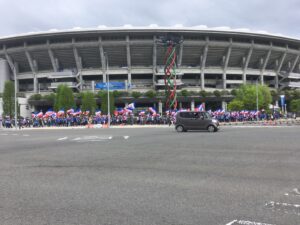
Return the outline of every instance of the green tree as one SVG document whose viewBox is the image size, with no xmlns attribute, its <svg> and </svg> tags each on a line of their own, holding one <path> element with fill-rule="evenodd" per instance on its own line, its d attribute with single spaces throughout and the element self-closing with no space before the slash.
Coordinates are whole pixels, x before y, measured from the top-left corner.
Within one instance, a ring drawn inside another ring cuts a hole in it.
<svg viewBox="0 0 300 225">
<path fill-rule="evenodd" d="M 94 94 L 91 92 L 86 92 L 84 93 L 83 93 L 81 109 L 83 111 L 89 110 L 91 114 L 94 114 L 95 110 L 97 107 L 96 101 L 94 97 Z"/>
<path fill-rule="evenodd" d="M 300 112 L 300 99 L 295 99 L 293 100 L 292 100 L 290 104 L 290 108 L 292 112 Z"/>
<path fill-rule="evenodd" d="M 116 99 L 117 98 L 122 96 L 122 92 L 118 91 L 119 90 L 115 90 L 113 91 L 113 95 Z"/>
<path fill-rule="evenodd" d="M 181 90 L 180 95 L 184 97 L 187 97 L 189 94 L 190 93 L 186 90 Z"/>
<path fill-rule="evenodd" d="M 232 89 L 230 93 L 231 95 L 236 96 L 237 94 L 237 90 L 236 89 Z"/>
<path fill-rule="evenodd" d="M 221 97 L 221 92 L 217 90 L 216 90 L 213 92 L 214 94 L 217 98 Z"/>
<path fill-rule="evenodd" d="M 42 96 L 39 94 L 34 94 L 30 96 L 29 99 L 29 100 L 33 100 L 37 101 L 42 99 Z"/>
<path fill-rule="evenodd" d="M 201 97 L 202 96 L 204 98 L 208 96 L 208 94 L 205 90 L 201 90 L 199 93 Z"/>
<path fill-rule="evenodd" d="M 14 93 L 15 89 L 14 88 L 14 83 L 11 81 L 6 81 L 5 83 L 3 95 L 3 114 L 4 116 L 8 116 L 13 117 L 14 115 L 14 110 L 15 112 L 14 105 L 14 100 L 15 102 Z"/>
<path fill-rule="evenodd" d="M 131 95 L 132 97 L 137 99 L 138 98 L 142 96 L 142 93 L 134 91 L 131 93 Z"/>
<path fill-rule="evenodd" d="M 277 91 L 273 90 L 270 91 L 272 97 L 272 101 L 274 102 L 278 100 L 279 98 L 279 93 Z"/>
<path fill-rule="evenodd" d="M 108 110 L 107 111 L 108 107 L 108 103 L 107 98 L 108 100 L 107 92 L 106 92 L 97 93 L 100 95 L 101 101 L 101 111 L 105 114 L 107 114 Z M 109 96 L 110 104 L 110 112 L 112 115 L 114 108 L 115 110 L 115 99 L 113 94 L 111 92 Z"/>
<path fill-rule="evenodd" d="M 235 96 L 234 100 L 238 100 L 242 102 L 244 106 L 244 109 L 251 110 L 255 110 L 256 108 L 256 85 L 242 85 L 238 90 L 237 88 L 236 98 Z M 257 89 L 258 95 L 258 105 L 259 109 L 266 109 L 266 111 L 269 107 L 269 105 L 272 101 L 272 97 L 270 91 L 268 87 L 263 85 L 258 85 Z"/>
<path fill-rule="evenodd" d="M 47 101 L 52 105 L 54 105 L 54 103 L 56 98 L 56 94 L 54 93 L 50 93 L 52 94 L 42 96 L 42 100 L 43 99 Z"/>
<path fill-rule="evenodd" d="M 236 99 L 234 100 L 233 100 L 229 103 L 227 107 L 229 111 L 239 111 L 244 109 L 244 103 L 241 101 Z"/>
<path fill-rule="evenodd" d="M 152 99 L 156 97 L 156 92 L 155 92 L 151 90 L 150 90 L 146 92 L 145 93 L 144 95 L 149 98 Z"/>
<path fill-rule="evenodd" d="M 230 94 L 231 93 L 227 90 L 223 90 L 221 91 L 220 92 L 221 96 L 226 96 Z"/>
<path fill-rule="evenodd" d="M 65 85 L 59 85 L 57 89 L 56 100 L 55 98 L 54 109 L 57 111 L 61 109 L 67 110 L 68 109 L 75 107 L 75 102 L 73 93 L 72 89 Z"/>
</svg>

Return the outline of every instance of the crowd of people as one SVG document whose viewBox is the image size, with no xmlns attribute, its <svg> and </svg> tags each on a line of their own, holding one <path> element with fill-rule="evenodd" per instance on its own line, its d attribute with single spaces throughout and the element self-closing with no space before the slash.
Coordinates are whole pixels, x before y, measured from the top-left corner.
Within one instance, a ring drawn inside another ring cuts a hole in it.
<svg viewBox="0 0 300 225">
<path fill-rule="evenodd" d="M 56 112 L 49 110 L 45 113 L 41 112 L 32 114 L 32 118 L 19 118 L 16 125 L 21 128 L 24 127 L 64 127 L 83 126 L 100 124 L 103 125 L 107 125 L 109 117 L 105 114 L 103 114 L 98 110 L 92 116 L 89 111 L 81 112 L 81 110 L 74 111 L 73 109 L 65 111 L 61 110 Z M 189 111 L 189 109 L 181 109 L 177 111 L 166 111 L 164 115 L 157 113 L 154 108 L 150 107 L 146 110 L 139 111 L 135 113 L 133 112 L 134 106 L 132 105 L 123 109 L 115 110 L 113 114 L 110 117 L 110 125 L 130 125 L 137 124 L 141 125 L 150 124 L 171 124 L 175 122 L 176 114 L 181 111 Z M 276 111 L 270 114 L 266 113 L 264 110 L 260 111 L 248 111 L 246 110 L 230 112 L 223 110 L 218 110 L 214 111 L 208 110 L 212 117 L 217 119 L 221 122 L 241 122 L 246 121 L 269 120 L 279 119 L 283 117 L 283 115 Z M 10 128 L 15 126 L 15 120 L 8 117 L 5 117 L 2 122 L 3 127 Z M 196 111 L 202 111 L 197 108 Z"/>
</svg>

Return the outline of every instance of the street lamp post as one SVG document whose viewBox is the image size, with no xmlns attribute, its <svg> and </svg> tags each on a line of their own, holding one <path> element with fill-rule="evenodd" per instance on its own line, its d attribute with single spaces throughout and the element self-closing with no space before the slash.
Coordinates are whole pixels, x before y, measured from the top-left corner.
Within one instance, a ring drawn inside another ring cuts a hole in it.
<svg viewBox="0 0 300 225">
<path fill-rule="evenodd" d="M 108 57 L 106 53 L 105 52 L 106 67 L 107 85 L 107 102 L 108 110 L 107 108 L 108 116 L 108 129 L 110 126 L 110 101 L 109 86 L 109 68 Z"/>
</svg>

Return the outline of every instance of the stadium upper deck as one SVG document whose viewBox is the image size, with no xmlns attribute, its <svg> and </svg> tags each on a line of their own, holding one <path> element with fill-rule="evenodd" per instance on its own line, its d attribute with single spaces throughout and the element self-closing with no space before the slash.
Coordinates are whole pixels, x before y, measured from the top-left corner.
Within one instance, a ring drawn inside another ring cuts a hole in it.
<svg viewBox="0 0 300 225">
<path fill-rule="evenodd" d="M 178 79 L 177 83 L 179 87 L 190 90 L 213 89 L 232 89 L 243 83 L 254 83 L 258 80 L 262 83 L 277 89 L 282 89 L 287 87 L 300 88 L 300 40 L 279 36 L 255 33 L 231 31 L 211 30 L 151 28 L 145 29 L 132 28 L 81 30 L 46 32 L 0 38 L 0 89 L 2 93 L 4 80 L 13 79 L 12 72 L 15 67 L 19 92 L 33 93 L 55 89 L 59 84 L 64 83 L 77 90 L 91 90 L 94 83 L 106 81 L 106 73 L 109 73 L 111 81 L 120 81 L 128 83 L 130 89 L 143 91 L 151 89 L 162 89 L 164 84 L 163 79 L 163 74 L 165 47 L 156 40 L 163 36 L 176 36 L 184 40 L 177 48 Z M 106 68 L 106 58 L 106 54 L 109 68 Z"/>
</svg>

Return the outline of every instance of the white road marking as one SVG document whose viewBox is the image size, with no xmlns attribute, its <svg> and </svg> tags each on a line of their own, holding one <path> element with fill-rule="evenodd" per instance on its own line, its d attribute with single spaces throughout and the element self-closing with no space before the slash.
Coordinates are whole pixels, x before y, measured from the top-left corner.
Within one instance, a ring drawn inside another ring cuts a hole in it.
<svg viewBox="0 0 300 225">
<path fill-rule="evenodd" d="M 79 137 L 72 139 L 72 141 L 81 142 L 79 143 L 88 142 L 99 142 L 101 141 L 108 140 L 112 139 L 112 136 L 85 136 L 81 137 Z"/>
<path fill-rule="evenodd" d="M 59 141 L 65 140 L 69 138 L 68 137 L 65 137 L 57 139 Z"/>
<path fill-rule="evenodd" d="M 242 220 L 234 220 L 230 222 L 225 225 L 273 225 L 271 224 L 264 223 L 258 222 L 246 221 Z"/>
<path fill-rule="evenodd" d="M 85 136 L 81 139 L 88 140 L 96 139 L 99 137 L 95 136 Z"/>
<path fill-rule="evenodd" d="M 300 190 L 298 188 L 294 188 L 293 191 L 294 194 L 299 195 L 300 195 Z"/>
<path fill-rule="evenodd" d="M 283 194 L 287 196 L 289 195 L 293 195 L 300 196 L 300 190 L 297 188 L 295 188 L 290 192 Z"/>
<path fill-rule="evenodd" d="M 230 128 L 282 128 L 291 127 L 289 126 L 275 126 L 277 125 L 273 126 L 266 125 L 264 126 L 246 126 L 242 125 L 238 126 L 240 125 L 225 126 L 223 126 L 225 125 L 221 126 L 221 128 L 225 128 L 223 127 Z"/>
<path fill-rule="evenodd" d="M 76 141 L 77 142 L 100 142 L 104 140 L 100 139 L 89 139 L 83 140 L 84 139 Z"/>
<path fill-rule="evenodd" d="M 76 137 L 72 139 L 69 140 L 71 141 L 81 142 L 95 141 L 93 142 L 108 140 L 112 140 L 114 136 L 83 136 L 81 137 Z M 129 139 L 131 137 L 129 136 L 118 136 L 116 137 L 123 138 L 125 140 Z M 68 139 L 68 137 L 65 137 L 57 139 L 59 141 Z"/>
<path fill-rule="evenodd" d="M 82 139 L 79 137 L 77 138 L 72 139 L 73 141 L 77 141 Z"/>
<path fill-rule="evenodd" d="M 6 136 L 9 134 L 4 133 L 0 135 Z"/>
<path fill-rule="evenodd" d="M 230 222 L 225 225 L 231 225 L 236 222 L 238 221 L 236 220 L 234 220 Z"/>
<path fill-rule="evenodd" d="M 25 137 L 27 137 L 31 135 L 25 134 L 22 135 Z"/>
<path fill-rule="evenodd" d="M 285 203 L 271 201 L 265 204 L 266 207 L 272 210 L 281 211 L 286 212 L 284 213 L 289 213 L 293 214 L 300 215 L 300 206 L 299 204 L 295 204 Z"/>
</svg>

